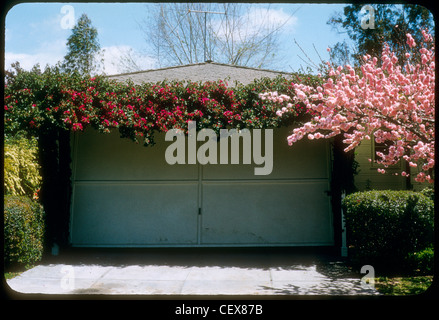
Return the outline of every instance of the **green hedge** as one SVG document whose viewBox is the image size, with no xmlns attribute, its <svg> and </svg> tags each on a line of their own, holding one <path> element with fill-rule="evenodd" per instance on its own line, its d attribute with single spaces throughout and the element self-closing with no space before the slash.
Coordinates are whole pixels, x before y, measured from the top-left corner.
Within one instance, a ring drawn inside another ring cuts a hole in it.
<svg viewBox="0 0 439 320">
<path fill-rule="evenodd" d="M 433 242 L 434 230 L 434 202 L 428 197 L 419 192 L 405 191 L 371 191 L 354 193 L 346 197 L 343 202 L 343 206 L 345 214 L 347 233 L 347 240 L 350 247 L 353 261 L 359 264 L 370 264 L 376 267 L 385 268 L 402 271 L 408 267 L 414 267 L 408 260 L 410 256 L 431 246 Z"/>
<path fill-rule="evenodd" d="M 427 248 L 417 252 L 411 253 L 408 255 L 407 260 L 408 263 L 410 268 L 419 272 L 423 274 L 432 274 L 434 270 L 434 251 L 433 246 Z"/>
<path fill-rule="evenodd" d="M 429 198 L 433 201 L 434 201 L 434 189 L 430 188 L 426 187 L 428 188 L 424 188 L 421 192 L 420 190 L 420 193 Z"/>
<path fill-rule="evenodd" d="M 6 195 L 4 199 L 4 260 L 6 268 L 10 268 L 20 266 L 28 267 L 42 258 L 44 237 L 44 211 L 42 206 L 37 202 L 25 196 Z"/>
</svg>

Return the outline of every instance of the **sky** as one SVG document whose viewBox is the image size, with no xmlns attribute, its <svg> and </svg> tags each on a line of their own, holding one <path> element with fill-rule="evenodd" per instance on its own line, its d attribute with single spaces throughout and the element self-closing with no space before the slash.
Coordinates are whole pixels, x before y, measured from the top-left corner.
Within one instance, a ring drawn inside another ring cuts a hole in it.
<svg viewBox="0 0 439 320">
<path fill-rule="evenodd" d="M 72 31 L 68 27 L 73 25 L 69 18 L 77 19 L 84 12 L 91 19 L 93 26 L 98 30 L 98 39 L 101 47 L 104 51 L 104 60 L 103 71 L 109 75 L 123 72 L 119 63 L 121 55 L 131 49 L 135 54 L 137 64 L 144 70 L 158 68 L 158 63 L 156 57 L 148 51 L 148 45 L 141 26 L 152 3 L 61 3 L 22 3 L 13 7 L 7 12 L 5 20 L 5 69 L 9 68 L 12 62 L 19 61 L 22 68 L 29 70 L 38 62 L 42 68 L 47 64 L 53 65 L 62 60 L 67 51 L 66 42 Z M 312 4 L 288 3 L 286 4 L 271 4 L 270 9 L 270 15 L 274 21 L 286 22 L 280 37 L 280 45 L 279 52 L 283 59 L 281 64 L 276 63 L 269 69 L 284 71 L 296 71 L 302 66 L 307 66 L 298 56 L 307 59 L 295 42 L 297 42 L 306 54 L 316 63 L 320 63 L 320 57 L 324 60 L 329 59 L 327 48 L 344 39 L 326 23 L 335 12 L 342 10 L 344 4 Z"/>
</svg>

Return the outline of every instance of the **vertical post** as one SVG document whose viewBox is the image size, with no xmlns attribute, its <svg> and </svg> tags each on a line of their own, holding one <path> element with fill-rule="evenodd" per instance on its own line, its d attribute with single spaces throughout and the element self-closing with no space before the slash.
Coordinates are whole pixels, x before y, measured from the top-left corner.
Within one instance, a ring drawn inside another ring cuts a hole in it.
<svg viewBox="0 0 439 320">
<path fill-rule="evenodd" d="M 198 168 L 198 206 L 197 227 L 197 244 L 201 246 L 202 238 L 202 217 L 203 201 L 202 196 L 203 198 L 202 188 L 202 184 L 203 166 L 199 164 L 197 164 Z"/>
<path fill-rule="evenodd" d="M 207 31 L 207 12 L 204 12 L 204 61 L 202 62 L 206 62 L 207 58 L 207 53 L 206 55 L 207 47 L 206 39 Z"/>
<path fill-rule="evenodd" d="M 59 153 L 58 157 L 59 161 L 59 210 L 58 214 L 59 216 L 57 229 L 59 234 L 59 245 L 64 246 L 68 246 L 69 232 L 70 212 L 71 190 L 72 192 L 71 181 L 71 177 L 72 173 L 71 168 L 71 146 L 70 142 L 71 134 L 69 130 L 61 130 L 59 132 Z"/>
<path fill-rule="evenodd" d="M 192 10 L 188 10 L 188 13 L 204 13 L 204 62 L 206 62 L 207 58 L 207 14 L 227 14 L 224 12 L 214 12 L 208 11 Z"/>
<path fill-rule="evenodd" d="M 341 256 L 343 257 L 347 257 L 348 255 L 347 243 L 346 236 L 346 226 L 344 216 L 344 211 L 342 205 L 341 207 L 341 230 L 342 234 L 341 249 Z M 345 197 L 345 192 L 343 191 L 341 195 L 341 203 Z"/>
</svg>

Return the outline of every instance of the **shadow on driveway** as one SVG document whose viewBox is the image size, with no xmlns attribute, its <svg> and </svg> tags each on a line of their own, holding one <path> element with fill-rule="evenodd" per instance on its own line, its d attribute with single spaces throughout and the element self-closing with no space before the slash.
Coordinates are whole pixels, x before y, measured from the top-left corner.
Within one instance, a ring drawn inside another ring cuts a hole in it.
<svg viewBox="0 0 439 320">
<path fill-rule="evenodd" d="M 317 248 L 269 247 L 265 248 L 185 248 L 109 249 L 105 248 L 93 249 L 71 248 L 62 250 L 61 255 L 45 257 L 41 264 L 8 281 L 8 285 L 15 291 L 23 293 L 62 294 L 161 295 L 236 295 L 257 296 L 287 295 L 291 296 L 310 295 L 328 296 L 339 295 L 374 295 L 378 293 L 372 288 L 362 285 L 360 280 L 362 275 L 349 269 L 341 258 L 334 254 L 333 249 Z"/>
</svg>

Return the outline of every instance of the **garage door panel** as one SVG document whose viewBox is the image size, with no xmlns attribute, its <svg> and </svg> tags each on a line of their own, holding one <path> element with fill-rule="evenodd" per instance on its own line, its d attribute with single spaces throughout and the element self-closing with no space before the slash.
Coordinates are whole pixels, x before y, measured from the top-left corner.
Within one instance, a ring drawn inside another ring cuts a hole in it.
<svg viewBox="0 0 439 320">
<path fill-rule="evenodd" d="M 329 145 L 327 140 L 316 140 L 311 142 L 304 139 L 291 146 L 287 144 L 287 136 L 293 131 L 288 128 L 277 128 L 273 130 L 273 151 L 272 172 L 268 175 L 254 175 L 254 167 L 264 167 L 265 164 L 259 165 L 254 163 L 252 153 L 251 164 L 242 164 L 243 160 L 243 152 L 242 141 L 239 148 L 240 156 L 239 154 L 240 164 L 230 164 L 231 144 L 229 140 L 229 165 L 214 165 L 208 164 L 203 166 L 203 179 L 210 180 L 221 180 L 228 179 L 232 180 L 239 179 L 265 180 L 280 179 L 321 179 L 328 178 L 328 168 L 326 159 L 328 159 Z M 217 164 L 220 160 L 220 145 L 218 142 L 218 157 Z M 263 155 L 265 150 L 264 137 L 261 148 Z M 262 137 L 265 136 L 262 129 Z"/>
<path fill-rule="evenodd" d="M 141 144 L 137 144 L 129 139 L 121 138 L 119 132 L 115 131 L 108 134 L 103 134 L 94 129 L 90 129 L 76 134 L 75 158 L 75 180 L 86 181 L 145 180 L 194 180 L 198 179 L 198 165 L 171 165 L 166 162 L 165 156 L 165 152 L 170 143 L 164 140 L 165 134 L 160 132 L 155 134 L 156 145 L 146 147 Z"/>
<path fill-rule="evenodd" d="M 201 240 L 203 244 L 247 244 L 251 245 L 272 244 L 298 244 L 305 245 L 309 244 L 322 245 L 332 244 L 333 240 L 329 199 L 325 192 L 328 186 L 326 181 L 319 182 L 272 182 L 268 183 L 260 182 L 217 183 L 213 182 L 203 182 L 203 206 Z"/>
<path fill-rule="evenodd" d="M 197 238 L 198 203 L 197 201 L 198 187 L 197 183 L 147 184 L 118 184 L 87 183 L 83 184 L 76 184 L 74 191 L 74 213 L 72 227 L 72 245 L 149 245 L 196 244 Z"/>
</svg>

